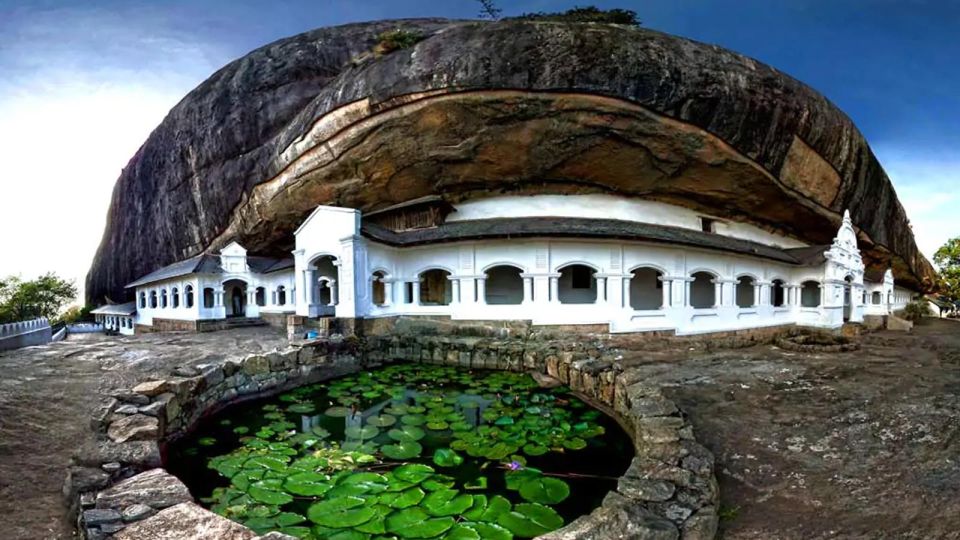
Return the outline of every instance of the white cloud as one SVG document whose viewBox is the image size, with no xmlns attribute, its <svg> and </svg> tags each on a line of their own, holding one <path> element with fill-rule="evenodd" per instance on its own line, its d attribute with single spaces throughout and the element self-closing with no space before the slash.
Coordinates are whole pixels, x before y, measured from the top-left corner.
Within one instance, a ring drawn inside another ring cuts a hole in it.
<svg viewBox="0 0 960 540">
<path fill-rule="evenodd" d="M 899 198 L 905 208 L 912 225 L 914 234 L 921 252 L 931 260 L 935 251 L 949 239 L 960 235 L 960 158 L 953 156 L 932 156 L 923 150 L 911 151 L 891 148 L 876 152 L 895 187 Z"/>
</svg>

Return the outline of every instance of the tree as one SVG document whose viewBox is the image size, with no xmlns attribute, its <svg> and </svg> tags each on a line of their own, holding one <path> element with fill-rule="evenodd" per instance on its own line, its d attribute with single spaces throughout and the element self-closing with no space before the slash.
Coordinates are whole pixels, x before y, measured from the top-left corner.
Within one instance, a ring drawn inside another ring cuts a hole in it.
<svg viewBox="0 0 960 540">
<path fill-rule="evenodd" d="M 934 255 L 934 264 L 938 267 L 940 279 L 938 283 L 941 295 L 951 302 L 956 305 L 960 300 L 960 236 L 947 241 L 944 245 L 939 248 Z"/>
<path fill-rule="evenodd" d="M 56 318 L 63 307 L 77 296 L 77 289 L 73 281 L 64 280 L 52 272 L 33 280 L 25 281 L 15 275 L 0 279 L 0 322 L 11 322 L 31 319 L 37 317 Z"/>
<path fill-rule="evenodd" d="M 476 0 L 481 4 L 480 18 L 487 18 L 493 20 L 497 20 L 501 17 L 502 10 L 498 8 L 493 0 Z"/>
<path fill-rule="evenodd" d="M 550 13 L 539 12 L 522 14 L 517 18 L 521 19 L 560 22 L 575 22 L 620 24 L 638 27 L 643 23 L 637 18 L 637 13 L 631 10 L 617 8 L 605 10 L 592 6 L 581 7 L 577 6 L 564 12 Z"/>
</svg>

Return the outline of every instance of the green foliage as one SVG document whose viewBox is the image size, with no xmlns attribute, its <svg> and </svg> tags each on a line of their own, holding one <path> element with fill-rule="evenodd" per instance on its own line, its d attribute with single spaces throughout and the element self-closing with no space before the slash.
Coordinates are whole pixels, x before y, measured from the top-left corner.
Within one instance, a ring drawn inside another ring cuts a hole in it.
<svg viewBox="0 0 960 540">
<path fill-rule="evenodd" d="M 93 307 L 89 306 L 80 307 L 75 305 L 70 307 L 59 316 L 55 322 L 58 322 L 66 324 L 74 324 L 83 321 L 93 321 L 93 316 L 89 315 Z"/>
<path fill-rule="evenodd" d="M 643 23 L 638 19 L 635 11 L 623 9 L 615 9 L 603 10 L 593 6 L 575 7 L 564 12 L 552 13 L 539 12 L 523 14 L 517 19 L 543 21 L 620 24 L 638 27 Z"/>
<path fill-rule="evenodd" d="M 906 319 L 915 323 L 919 322 L 922 318 L 931 316 L 932 314 L 928 301 L 924 297 L 910 302 L 903 308 L 903 317 Z"/>
<path fill-rule="evenodd" d="M 45 317 L 52 320 L 56 319 L 63 307 L 77 296 L 77 289 L 72 281 L 65 280 L 52 273 L 47 273 L 34 280 L 25 281 L 15 275 L 0 279 L 0 324 L 25 320 L 41 317 Z"/>
<path fill-rule="evenodd" d="M 944 245 L 939 248 L 934 255 L 934 264 L 938 267 L 940 279 L 938 285 L 941 295 L 951 302 L 955 304 L 960 301 L 960 236 L 947 241 Z"/>
<path fill-rule="evenodd" d="M 411 47 L 423 39 L 423 35 L 419 33 L 398 28 L 398 29 L 387 31 L 380 34 L 377 37 L 378 42 L 375 48 L 375 52 L 380 55 L 387 54 L 394 51 Z"/>
</svg>

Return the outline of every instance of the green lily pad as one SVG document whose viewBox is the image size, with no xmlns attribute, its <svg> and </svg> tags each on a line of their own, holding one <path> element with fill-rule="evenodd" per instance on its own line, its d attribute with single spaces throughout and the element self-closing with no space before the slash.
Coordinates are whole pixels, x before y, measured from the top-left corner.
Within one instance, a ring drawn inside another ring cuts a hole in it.
<svg viewBox="0 0 960 540">
<path fill-rule="evenodd" d="M 463 457 L 456 453 L 455 451 L 448 448 L 440 448 L 434 451 L 433 462 L 440 467 L 456 467 L 463 463 Z"/>
<path fill-rule="evenodd" d="M 570 489 L 568 484 L 562 480 L 556 478 L 541 476 L 536 476 L 522 481 L 519 487 L 519 493 L 527 501 L 549 505 L 556 504 L 566 499 L 570 493 Z"/>
<path fill-rule="evenodd" d="M 330 528 L 341 528 L 354 527 L 370 520 L 377 513 L 372 508 L 365 506 L 364 498 L 353 496 L 346 496 L 326 500 L 313 504 L 308 508 L 307 517 L 313 522 Z"/>
<path fill-rule="evenodd" d="M 482 490 L 487 488 L 488 484 L 487 476 L 480 476 L 475 479 L 464 484 L 464 489 L 469 490 Z"/>
<path fill-rule="evenodd" d="M 420 455 L 423 449 L 422 445 L 415 441 L 402 441 L 395 444 L 383 445 L 379 450 L 387 457 L 396 460 L 404 460 L 416 457 Z"/>
<path fill-rule="evenodd" d="M 459 526 L 473 530 L 484 540 L 513 540 L 513 533 L 497 524 L 484 522 L 461 522 Z"/>
<path fill-rule="evenodd" d="M 313 403 L 296 403 L 287 407 L 287 411 L 292 413 L 301 414 L 309 414 L 315 412 L 316 408 Z"/>
<path fill-rule="evenodd" d="M 269 479 L 256 482 L 248 486 L 247 492 L 254 500 L 271 505 L 281 505 L 286 504 L 292 501 L 293 497 L 284 491 L 282 483 L 279 479 Z"/>
<path fill-rule="evenodd" d="M 398 428 L 395 428 L 388 431 L 388 436 L 393 439 L 399 441 L 417 441 L 421 439 L 426 435 L 423 429 L 416 426 L 405 425 Z"/>
<path fill-rule="evenodd" d="M 307 496 L 321 496 L 330 490 L 332 486 L 329 482 L 329 478 L 325 475 L 312 472 L 304 472 L 288 476 L 284 482 L 284 488 L 289 492 L 296 495 Z"/>
<path fill-rule="evenodd" d="M 217 440 L 212 437 L 201 437 L 197 442 L 198 445 L 206 447 L 212 446 L 216 444 Z"/>
<path fill-rule="evenodd" d="M 461 524 L 458 524 L 449 530 L 444 538 L 446 540 L 481 540 L 480 534 L 474 529 L 468 527 Z"/>
<path fill-rule="evenodd" d="M 381 495 L 381 502 L 392 508 L 398 509 L 402 509 L 414 506 L 418 504 L 423 500 L 425 493 L 420 487 L 414 487 L 403 491 L 395 493 L 389 493 Z M 385 495 L 394 495 L 387 500 L 383 499 Z"/>
<path fill-rule="evenodd" d="M 358 439 L 360 440 L 371 439 L 375 437 L 379 434 L 379 429 L 373 425 L 363 426 L 364 427 L 356 426 L 350 426 L 345 429 L 345 436 L 350 439 Z"/>
<path fill-rule="evenodd" d="M 405 539 L 431 538 L 439 535 L 450 529 L 455 522 L 453 517 L 431 517 L 422 509 L 415 507 L 398 511 L 389 515 L 385 520 L 385 527 L 387 532 Z"/>
<path fill-rule="evenodd" d="M 421 504 L 430 515 L 439 516 L 458 515 L 471 507 L 473 503 L 473 496 L 466 494 L 459 494 L 458 490 L 448 489 L 441 489 L 430 493 L 426 496 Z"/>
<path fill-rule="evenodd" d="M 405 414 L 400 419 L 401 423 L 406 425 L 417 426 L 423 425 L 426 421 L 426 417 L 421 414 Z"/>
<path fill-rule="evenodd" d="M 429 466 L 421 464 L 409 464 L 398 467 L 393 470 L 394 477 L 401 480 L 417 484 L 422 482 L 435 474 L 435 470 Z"/>
<path fill-rule="evenodd" d="M 391 426 L 396 423 L 396 417 L 392 415 L 388 414 L 382 414 L 378 415 L 369 417 L 366 421 L 368 425 L 378 427 L 387 427 Z"/>
<path fill-rule="evenodd" d="M 345 417 L 350 414 L 350 410 L 346 407 L 339 406 L 335 406 L 327 409 L 324 413 L 326 416 L 335 417 Z"/>
<path fill-rule="evenodd" d="M 501 514 L 497 519 L 497 523 L 510 531 L 515 535 L 527 538 L 532 538 L 555 530 L 563 526 L 563 518 L 551 508 L 538 503 L 521 503 L 516 505 L 512 511 Z"/>
</svg>

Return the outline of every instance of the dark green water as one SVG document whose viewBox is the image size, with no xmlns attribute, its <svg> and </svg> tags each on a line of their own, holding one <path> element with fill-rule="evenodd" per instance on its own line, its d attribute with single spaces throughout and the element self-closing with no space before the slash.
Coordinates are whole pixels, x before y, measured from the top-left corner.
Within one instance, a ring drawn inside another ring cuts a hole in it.
<svg viewBox="0 0 960 540">
<path fill-rule="evenodd" d="M 407 538 L 505 539 L 530 537 L 555 529 L 596 508 L 629 464 L 633 451 L 629 438 L 612 419 L 592 409 L 564 389 L 542 390 L 529 375 L 414 364 L 399 364 L 295 390 L 274 398 L 238 405 L 203 423 L 193 436 L 180 441 L 170 449 L 167 468 L 183 480 L 206 507 L 261 532 L 277 529 L 300 538 L 337 540 Z M 427 465 L 414 467 L 396 468 L 405 464 Z"/>
</svg>

